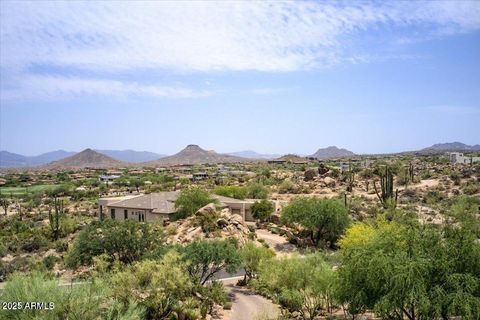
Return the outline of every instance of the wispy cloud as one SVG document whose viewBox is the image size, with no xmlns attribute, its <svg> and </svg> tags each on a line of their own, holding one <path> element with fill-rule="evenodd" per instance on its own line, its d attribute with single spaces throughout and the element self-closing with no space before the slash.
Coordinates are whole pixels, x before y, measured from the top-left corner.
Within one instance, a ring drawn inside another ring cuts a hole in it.
<svg viewBox="0 0 480 320">
<path fill-rule="evenodd" d="M 412 55 L 391 55 L 391 53 L 356 48 L 353 40 L 364 32 L 381 28 L 393 33 L 411 26 L 418 27 L 414 35 L 401 31 L 396 45 L 405 45 L 409 42 L 467 32 L 480 29 L 480 3 L 476 1 L 446 1 L 337 2 L 289 1 L 220 2 L 206 1 L 178 2 L 44 1 L 40 2 L 0 1 L 0 66 L 2 73 L 2 99 L 37 95 L 46 98 L 53 98 L 58 95 L 146 95 L 160 97 L 187 97 L 206 96 L 211 93 L 172 86 L 164 86 L 120 81 L 112 74 L 125 72 L 134 73 L 140 69 L 176 73 L 242 71 L 285 72 L 331 67 L 339 65 L 366 63 L 379 59 L 403 59 Z M 101 75 L 98 79 L 86 78 L 76 74 L 40 76 L 33 71 L 37 67 L 83 70 Z M 8 79 L 17 79 L 12 84 Z"/>
<path fill-rule="evenodd" d="M 177 86 L 147 85 L 134 82 L 125 82 L 113 80 L 107 80 L 89 79 L 74 77 L 48 76 L 37 76 L 32 76 L 22 77 L 17 87 L 3 90 L 1 96 L 2 100 L 28 100 L 32 99 L 41 100 L 49 100 L 61 98 L 66 98 L 88 96 L 128 97 L 133 96 L 139 97 L 144 96 L 167 98 L 183 98 L 206 97 L 211 95 L 212 93 L 208 91 L 199 91 Z"/>
<path fill-rule="evenodd" d="M 355 58 L 347 47 L 349 37 L 367 29 L 389 24 L 395 26 L 423 25 L 422 35 L 445 34 L 472 31 L 480 28 L 480 2 L 448 1 L 413 1 L 343 3 L 329 2 L 157 2 L 24 2 L 2 1 L 1 13 L 2 67 L 16 67 L 23 68 L 36 64 L 62 65 L 99 70 L 123 70 L 135 68 L 162 68 L 180 71 L 254 70 L 263 71 L 288 71 L 327 66 Z"/>
</svg>

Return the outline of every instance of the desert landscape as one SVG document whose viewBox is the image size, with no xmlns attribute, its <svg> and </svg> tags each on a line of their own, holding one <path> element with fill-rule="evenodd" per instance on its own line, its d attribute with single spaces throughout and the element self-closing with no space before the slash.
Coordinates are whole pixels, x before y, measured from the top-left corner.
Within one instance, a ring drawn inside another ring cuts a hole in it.
<svg viewBox="0 0 480 320">
<path fill-rule="evenodd" d="M 269 0 L 244 1 L 194 0 L 174 1 L 130 0 L 0 0 L 0 320 L 480 320 L 480 0 L 393 1 Z"/>
<path fill-rule="evenodd" d="M 31 167 L 3 168 L 1 175 L 0 197 L 3 210 L 1 217 L 0 286 L 8 294 L 27 280 L 32 295 L 46 295 L 56 287 L 66 286 L 77 297 L 75 309 L 88 307 L 85 303 L 95 303 L 95 308 L 85 312 L 92 318 L 104 312 L 102 304 L 109 300 L 116 303 L 107 312 L 131 312 L 153 318 L 208 319 L 330 319 L 363 314 L 367 319 L 397 311 L 396 299 L 418 299 L 409 292 L 424 282 L 431 283 L 429 268 L 444 268 L 445 275 L 464 272 L 471 277 L 479 270 L 480 147 L 445 143 L 416 151 L 385 155 L 357 155 L 347 150 L 334 147 L 323 148 L 306 157 L 291 154 L 272 159 L 254 159 L 220 154 L 191 144 L 174 155 L 141 163 L 126 162 L 89 149 L 61 159 Z M 396 281 L 379 285 L 390 291 L 413 275 L 414 279 L 385 311 L 378 311 L 376 299 L 358 301 L 357 292 L 375 290 L 364 286 L 361 279 L 372 275 L 382 263 L 395 264 Z M 102 290 L 94 301 L 84 295 L 85 290 Z M 473 317 L 477 309 L 475 300 L 464 300 Z M 379 262 L 358 267 L 372 253 Z M 420 312 L 415 304 L 403 312 L 407 315 Z M 421 273 L 410 275 L 411 268 L 427 268 Z M 2 153 L 1 161 L 11 166 L 12 162 Z M 443 241 L 432 243 L 433 237 L 442 237 Z M 58 304 L 69 303 L 59 296 Z M 425 300 L 432 293 L 425 289 Z"/>
</svg>

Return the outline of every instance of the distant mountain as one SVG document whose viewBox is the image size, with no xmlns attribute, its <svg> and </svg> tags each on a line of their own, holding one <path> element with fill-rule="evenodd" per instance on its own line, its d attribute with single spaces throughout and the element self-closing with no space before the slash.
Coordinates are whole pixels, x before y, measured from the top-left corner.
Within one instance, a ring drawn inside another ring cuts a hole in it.
<svg viewBox="0 0 480 320">
<path fill-rule="evenodd" d="M 429 147 L 419 150 L 419 152 L 424 153 L 450 152 L 460 151 L 468 151 L 479 152 L 480 150 L 480 145 L 469 145 L 459 142 L 452 142 L 450 143 L 443 143 L 435 144 Z"/>
<path fill-rule="evenodd" d="M 154 166 L 166 166 L 170 165 L 191 164 L 210 164 L 223 163 L 244 162 L 249 160 L 247 159 L 226 154 L 220 154 L 213 151 L 208 151 L 201 148 L 197 145 L 188 145 L 188 146 L 176 154 L 159 159 L 154 161 L 146 162 L 145 165 Z"/>
<path fill-rule="evenodd" d="M 55 151 L 44 153 L 37 156 L 26 156 L 5 151 L 0 151 L 0 168 L 13 168 L 26 167 L 37 166 L 41 165 L 67 157 L 76 153 L 72 152 L 69 152 L 62 150 Z"/>
<path fill-rule="evenodd" d="M 52 162 L 44 166 L 43 168 L 48 169 L 58 170 L 69 169 L 77 169 L 89 167 L 94 168 L 104 168 L 117 167 L 127 165 L 126 163 L 112 158 L 103 154 L 97 152 L 91 149 L 86 149 L 81 152 L 75 154 L 64 159 Z"/>
<path fill-rule="evenodd" d="M 95 150 L 95 151 L 121 161 L 137 163 L 150 161 L 159 159 L 165 157 L 166 155 L 159 154 L 151 152 L 145 151 L 123 150 Z"/>
<path fill-rule="evenodd" d="M 326 148 L 321 148 L 316 151 L 315 153 L 308 157 L 312 157 L 320 160 L 334 158 L 339 158 L 344 157 L 353 156 L 356 154 L 346 149 L 339 148 L 335 146 L 330 146 Z"/>
<path fill-rule="evenodd" d="M 227 154 L 229 155 L 250 159 L 275 159 L 281 156 L 282 155 L 276 154 L 261 154 L 251 150 L 244 150 L 246 151 L 232 152 Z"/>
<path fill-rule="evenodd" d="M 277 160 L 282 160 L 292 162 L 300 162 L 308 160 L 304 157 L 294 154 L 287 154 L 278 158 Z"/>
</svg>

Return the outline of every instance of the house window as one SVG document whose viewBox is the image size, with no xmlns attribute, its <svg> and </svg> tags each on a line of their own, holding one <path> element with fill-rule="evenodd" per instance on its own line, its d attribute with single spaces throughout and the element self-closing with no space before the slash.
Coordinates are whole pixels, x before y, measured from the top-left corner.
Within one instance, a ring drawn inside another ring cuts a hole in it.
<svg viewBox="0 0 480 320">
<path fill-rule="evenodd" d="M 124 211 L 124 219 L 127 220 L 128 218 L 128 211 L 126 208 Z"/>
<path fill-rule="evenodd" d="M 110 211 L 111 218 L 114 219 L 116 218 L 115 213 L 115 209 L 112 208 Z"/>
</svg>

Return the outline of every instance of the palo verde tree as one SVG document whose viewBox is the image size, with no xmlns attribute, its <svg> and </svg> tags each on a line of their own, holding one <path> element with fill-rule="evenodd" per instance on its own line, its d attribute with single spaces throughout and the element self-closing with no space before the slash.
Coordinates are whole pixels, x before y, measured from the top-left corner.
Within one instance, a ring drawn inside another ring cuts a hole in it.
<svg viewBox="0 0 480 320">
<path fill-rule="evenodd" d="M 257 246 L 254 242 L 250 241 L 245 244 L 245 246 L 240 250 L 240 254 L 242 258 L 242 265 L 245 271 L 244 284 L 247 284 L 248 281 L 256 277 L 261 262 L 266 261 L 271 259 L 275 256 L 275 252 L 268 248 L 261 246 Z"/>
<path fill-rule="evenodd" d="M 325 246 L 334 246 L 335 242 L 343 233 L 350 221 L 348 214 L 348 209 L 339 201 L 331 199 L 324 199 L 300 197 L 294 200 L 282 210 L 281 217 L 282 222 L 286 224 L 299 224 L 309 232 L 312 243 L 317 247 L 321 242 Z"/>
<path fill-rule="evenodd" d="M 356 224 L 348 229 L 345 236 L 339 241 L 341 258 L 341 263 L 338 273 L 339 280 L 336 293 L 337 299 L 348 306 L 349 314 L 359 314 L 371 309 L 379 316 L 386 319 L 448 319 L 454 317 L 460 317 L 466 319 L 478 319 L 480 315 L 480 247 L 475 236 L 468 228 L 447 226 L 442 229 L 418 224 L 415 220 L 400 222 L 379 219 L 371 224 Z"/>
<path fill-rule="evenodd" d="M 211 279 L 222 270 L 226 270 L 229 274 L 235 272 L 241 264 L 241 257 L 234 242 L 227 240 L 205 240 L 203 241 L 196 241 L 189 244 L 183 248 L 182 252 L 186 260 L 188 265 L 187 269 L 191 277 L 195 279 L 198 284 L 204 284 Z"/>
<path fill-rule="evenodd" d="M 186 218 L 194 214 L 197 210 L 206 205 L 213 202 L 216 202 L 206 190 L 194 187 L 182 190 L 175 203 L 175 207 L 177 210 L 175 217 L 177 219 L 181 219 Z"/>
</svg>

